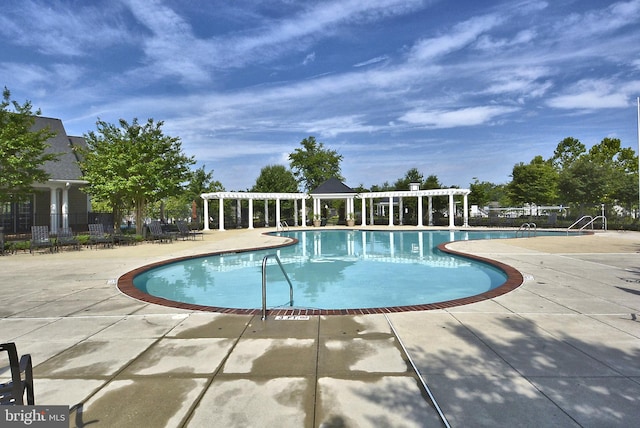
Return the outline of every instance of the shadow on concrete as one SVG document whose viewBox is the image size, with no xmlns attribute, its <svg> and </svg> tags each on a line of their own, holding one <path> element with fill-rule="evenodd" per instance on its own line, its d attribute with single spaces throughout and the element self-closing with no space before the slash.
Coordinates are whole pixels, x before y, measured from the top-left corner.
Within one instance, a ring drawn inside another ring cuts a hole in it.
<svg viewBox="0 0 640 428">
<path fill-rule="evenodd" d="M 531 321 L 511 315 L 500 319 L 494 331 L 484 331 L 461 324 L 448 333 L 453 345 L 449 350 L 424 344 L 411 347 L 409 351 L 452 426 L 532 426 L 576 426 L 611 427 L 635 425 L 640 418 L 640 348 L 637 337 L 606 324 L 589 338 L 589 325 L 585 325 L 585 338 L 554 331 L 550 334 Z M 382 401 L 400 399 L 386 395 L 369 398 Z M 619 318 L 616 323 L 637 322 L 629 318 Z M 587 317 L 579 317 L 575 321 L 585 320 L 599 322 Z"/>
</svg>

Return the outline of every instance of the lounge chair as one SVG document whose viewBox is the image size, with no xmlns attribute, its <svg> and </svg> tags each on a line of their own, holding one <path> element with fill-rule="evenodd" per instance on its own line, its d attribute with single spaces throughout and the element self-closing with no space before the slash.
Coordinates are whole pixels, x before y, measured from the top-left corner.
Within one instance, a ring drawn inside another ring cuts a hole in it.
<svg viewBox="0 0 640 428">
<path fill-rule="evenodd" d="M 92 246 L 94 245 L 103 244 L 105 248 L 108 246 L 113 247 L 114 241 L 113 236 L 105 232 L 103 224 L 97 223 L 99 224 L 89 224 L 89 245 Z"/>
<path fill-rule="evenodd" d="M 169 242 L 173 242 L 174 234 L 167 232 L 163 231 L 161 223 L 157 221 L 152 221 L 148 226 L 150 234 L 151 241 Z"/>
<path fill-rule="evenodd" d="M 48 226 L 32 226 L 31 230 L 30 253 L 34 254 L 33 253 L 36 249 L 41 248 L 48 248 L 50 253 L 54 251 L 53 240 L 50 238 L 49 233 Z"/>
<path fill-rule="evenodd" d="M 120 245 L 135 245 L 137 242 L 135 236 L 129 234 L 125 234 L 119 229 L 111 228 L 112 231 L 111 235 L 115 244 Z"/>
<path fill-rule="evenodd" d="M 0 405 L 25 405 L 24 397 L 26 392 L 27 405 L 35 405 L 34 395 L 32 362 L 30 354 L 25 354 L 19 360 L 15 343 L 12 342 L 0 344 L 0 351 L 6 351 L 8 354 L 9 364 L 11 372 L 11 381 L 9 382 L 0 384 Z"/>
<path fill-rule="evenodd" d="M 58 248 L 66 246 L 71 246 L 76 249 L 80 251 L 80 243 L 76 236 L 73 233 L 71 227 L 61 228 L 58 232 L 56 236 L 56 247 Z"/>
<path fill-rule="evenodd" d="M 186 239 L 193 238 L 195 241 L 196 236 L 200 236 L 203 240 L 203 232 L 190 229 L 186 222 L 182 221 L 177 221 L 178 232 L 178 236 L 184 239 Z"/>
</svg>

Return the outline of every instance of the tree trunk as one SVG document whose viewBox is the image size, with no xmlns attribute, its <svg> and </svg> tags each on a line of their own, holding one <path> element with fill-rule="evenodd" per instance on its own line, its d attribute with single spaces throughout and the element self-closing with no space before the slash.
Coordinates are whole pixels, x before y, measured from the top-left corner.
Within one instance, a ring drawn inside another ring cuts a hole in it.
<svg viewBox="0 0 640 428">
<path fill-rule="evenodd" d="M 135 205 L 135 212 L 136 230 L 136 234 L 144 236 L 145 235 L 144 230 L 144 225 L 143 218 L 145 210 L 146 204 L 146 200 L 136 200 Z"/>
<path fill-rule="evenodd" d="M 120 225 L 122 218 L 122 209 L 119 207 L 114 205 L 112 212 L 113 216 L 113 222 L 114 232 L 119 232 L 120 230 Z"/>
</svg>

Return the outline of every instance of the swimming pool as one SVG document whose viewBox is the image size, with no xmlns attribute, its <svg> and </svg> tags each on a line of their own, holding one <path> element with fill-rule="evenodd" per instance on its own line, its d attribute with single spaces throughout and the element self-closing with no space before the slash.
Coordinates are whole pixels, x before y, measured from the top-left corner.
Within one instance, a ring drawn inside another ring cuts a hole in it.
<svg viewBox="0 0 640 428">
<path fill-rule="evenodd" d="M 229 311 L 247 313 L 261 309 L 262 269 L 263 256 L 276 253 L 293 285 L 293 308 L 314 313 L 341 313 L 353 311 L 375 312 L 391 310 L 427 309 L 467 303 L 501 294 L 521 284 L 523 277 L 512 268 L 482 259 L 457 256 L 443 252 L 437 245 L 456 240 L 512 238 L 516 232 L 436 231 L 406 231 L 309 230 L 277 233 L 297 241 L 294 245 L 262 250 L 211 255 L 186 259 L 135 272 L 132 279 L 133 285 L 142 295 L 153 297 L 147 301 L 196 309 Z M 267 267 L 267 304 L 270 309 L 279 308 L 290 311 L 289 286 L 277 263 L 271 260 Z"/>
</svg>

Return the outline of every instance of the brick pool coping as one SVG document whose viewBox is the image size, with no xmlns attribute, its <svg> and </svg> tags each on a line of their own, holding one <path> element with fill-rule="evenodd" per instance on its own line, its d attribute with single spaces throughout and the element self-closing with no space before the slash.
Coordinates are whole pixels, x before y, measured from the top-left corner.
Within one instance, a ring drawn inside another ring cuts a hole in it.
<svg viewBox="0 0 640 428">
<path fill-rule="evenodd" d="M 490 265 L 501 270 L 507 275 L 507 279 L 502 285 L 483 293 L 463 298 L 433 303 L 401 306 L 349 309 L 315 309 L 293 308 L 289 309 L 281 308 L 266 310 L 270 316 L 320 315 L 357 315 L 376 314 L 444 309 L 475 303 L 494 298 L 507 293 L 522 285 L 524 281 L 522 274 L 514 268 L 503 263 L 490 259 L 456 251 L 445 247 L 455 240 L 440 244 L 436 247 L 439 251 Z M 273 246 L 249 248 L 231 251 L 220 251 L 190 256 L 179 257 L 146 265 L 128 272 L 121 276 L 117 282 L 118 289 L 126 295 L 138 300 L 163 306 L 179 309 L 243 315 L 261 315 L 262 309 L 244 309 L 220 307 L 178 302 L 148 294 L 135 287 L 133 281 L 136 276 L 154 268 L 180 261 L 204 257 L 247 252 L 287 246 L 296 244 L 298 240 L 294 238 L 290 238 L 289 242 Z"/>
</svg>

